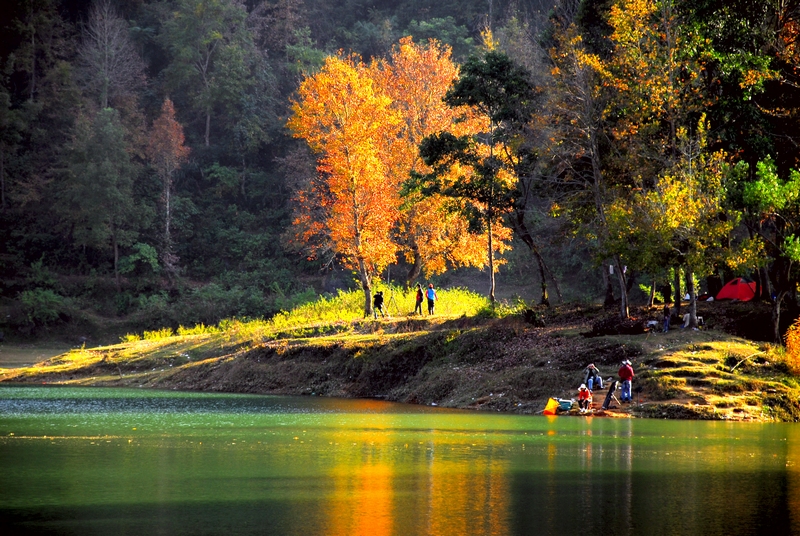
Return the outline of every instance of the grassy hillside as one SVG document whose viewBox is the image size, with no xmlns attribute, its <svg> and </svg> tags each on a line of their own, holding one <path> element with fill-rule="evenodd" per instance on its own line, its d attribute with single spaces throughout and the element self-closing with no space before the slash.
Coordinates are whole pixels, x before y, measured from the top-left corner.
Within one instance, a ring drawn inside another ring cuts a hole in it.
<svg viewBox="0 0 800 536">
<path fill-rule="evenodd" d="M 598 307 L 506 308 L 492 314 L 483 299 L 465 291 L 441 291 L 441 315 L 417 317 L 396 310 L 390 319 L 360 319 L 358 293 L 346 293 L 293 310 L 267 322 L 226 321 L 218 326 L 146 333 L 112 346 L 74 350 L 28 368 L 0 369 L 0 381 L 94 385 L 138 386 L 171 389 L 347 397 L 367 397 L 421 404 L 534 414 L 542 409 L 549 396 L 573 397 L 587 363 L 596 363 L 604 377 L 615 377 L 621 359 L 631 359 L 637 374 L 634 383 L 634 404 L 618 407 L 619 412 L 647 417 L 794 421 L 800 419 L 800 383 L 789 374 L 781 350 L 729 333 L 748 317 L 747 327 L 769 312 L 768 307 L 755 304 L 702 304 L 709 328 L 700 331 L 682 330 L 675 326 L 669 333 L 587 336 L 597 325 L 606 325 L 613 314 Z M 639 319 L 657 318 L 655 311 L 638 311 Z M 400 293 L 399 303 L 412 303 Z"/>
</svg>

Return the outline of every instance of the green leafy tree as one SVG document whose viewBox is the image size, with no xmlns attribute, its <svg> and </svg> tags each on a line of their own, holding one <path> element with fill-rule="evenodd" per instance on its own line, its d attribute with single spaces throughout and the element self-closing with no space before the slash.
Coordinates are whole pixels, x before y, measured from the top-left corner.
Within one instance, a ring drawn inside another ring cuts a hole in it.
<svg viewBox="0 0 800 536">
<path fill-rule="evenodd" d="M 412 36 L 416 42 L 422 43 L 430 39 L 435 39 L 451 47 L 454 59 L 460 60 L 468 58 L 475 48 L 474 40 L 470 37 L 467 28 L 462 25 L 457 25 L 453 16 L 448 16 L 443 18 L 433 18 L 421 21 L 413 20 L 409 23 L 406 29 L 403 33 Z"/>
<path fill-rule="evenodd" d="M 4 87 L 0 87 L 0 212 L 5 213 L 7 208 L 7 200 L 9 185 L 9 163 L 17 156 L 26 126 L 23 115 L 20 110 L 11 107 L 11 95 Z"/>
<path fill-rule="evenodd" d="M 165 22 L 162 37 L 163 43 L 171 53 L 171 62 L 166 71 L 170 87 L 184 91 L 189 95 L 192 107 L 204 117 L 204 145 L 210 146 L 213 115 L 225 117 L 224 113 L 231 111 L 240 103 L 241 95 L 253 84 L 246 57 L 252 50 L 252 37 L 246 25 L 247 13 L 243 3 L 237 0 L 178 0 L 172 19 Z"/>
<path fill-rule="evenodd" d="M 426 176 L 417 175 L 416 187 L 431 193 L 436 193 L 453 199 L 458 207 L 469 219 L 474 229 L 486 229 L 488 238 L 487 252 L 490 277 L 490 300 L 494 302 L 495 280 L 495 266 L 492 227 L 505 219 L 514 231 L 529 247 L 539 262 L 542 285 L 542 303 L 548 303 L 544 265 L 536 244 L 525 223 L 525 214 L 531 191 L 532 170 L 536 157 L 530 145 L 525 142 L 525 130 L 536 108 L 536 90 L 531 86 L 529 73 L 501 52 L 490 50 L 479 56 L 473 56 L 459 69 L 459 77 L 445 96 L 445 102 L 454 107 L 465 106 L 475 107 L 486 120 L 486 130 L 476 135 L 455 136 L 447 131 L 426 137 L 420 147 L 420 155 L 434 171 Z M 441 180 L 456 166 L 463 170 L 459 180 L 447 182 Z"/>
<path fill-rule="evenodd" d="M 733 171 L 722 151 L 712 152 L 707 147 L 705 126 L 701 120 L 697 135 L 691 138 L 683 127 L 676 133 L 679 158 L 672 167 L 664 171 L 654 187 L 646 190 L 640 189 L 630 196 L 617 198 L 609 207 L 607 214 L 610 237 L 605 246 L 623 256 L 632 264 L 654 275 L 667 266 L 685 268 L 687 287 L 690 298 L 690 326 L 697 327 L 694 275 L 704 276 L 713 272 L 716 266 L 729 261 L 732 250 L 724 244 L 730 244 L 730 234 L 740 219 L 740 214 L 726 208 L 726 187 Z"/>
<path fill-rule="evenodd" d="M 591 51 L 577 25 L 570 23 L 565 27 L 557 27 L 554 33 L 554 45 L 551 49 L 553 83 L 549 92 L 548 118 L 551 129 L 545 149 L 552 162 L 559 180 L 554 189 L 555 197 L 550 209 L 553 215 L 564 216 L 570 232 L 583 237 L 587 242 L 596 262 L 604 264 L 611 250 L 604 245 L 611 237 L 607 215 L 608 206 L 619 195 L 619 177 L 612 158 L 616 153 L 610 133 L 612 119 L 608 116 L 611 100 L 609 79 L 611 75 L 607 64 L 600 55 Z M 629 315 L 626 273 L 621 255 L 611 252 L 613 272 L 620 290 L 620 316 L 626 319 Z M 614 301 L 611 285 L 608 281 L 605 302 L 609 307 Z"/>
<path fill-rule="evenodd" d="M 93 248 L 104 253 L 110 253 L 116 282 L 119 287 L 119 271 L 120 249 L 135 243 L 142 214 L 137 208 L 133 195 L 133 186 L 138 171 L 129 154 L 129 145 L 117 111 L 107 108 L 97 113 L 93 118 L 81 117 L 76 125 L 74 137 L 66 152 L 66 172 L 58 204 L 64 223 L 76 246 Z"/>
<path fill-rule="evenodd" d="M 800 171 L 791 170 L 787 179 L 780 179 L 774 160 L 767 158 L 757 164 L 755 181 L 745 185 L 743 198 L 746 205 L 761 217 L 760 225 L 754 230 L 761 239 L 770 263 L 769 272 L 775 294 L 773 306 L 773 334 L 775 343 L 781 344 L 780 326 L 781 305 L 788 295 L 796 289 L 800 276 L 796 268 L 800 258 Z"/>
</svg>

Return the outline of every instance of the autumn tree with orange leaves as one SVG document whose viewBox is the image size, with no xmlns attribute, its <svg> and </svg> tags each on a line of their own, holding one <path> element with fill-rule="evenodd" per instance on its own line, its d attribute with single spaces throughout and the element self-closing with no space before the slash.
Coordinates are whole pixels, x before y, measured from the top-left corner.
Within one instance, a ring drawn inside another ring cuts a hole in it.
<svg viewBox="0 0 800 536">
<path fill-rule="evenodd" d="M 432 171 L 423 161 L 419 153 L 419 146 L 424 138 L 436 132 L 447 131 L 459 136 L 480 132 L 485 127 L 486 120 L 474 108 L 448 106 L 443 100 L 451 84 L 458 76 L 458 67 L 452 62 L 450 48 L 432 39 L 425 45 L 415 44 L 410 37 L 405 37 L 395 46 L 389 59 L 372 62 L 370 70 L 373 78 L 392 100 L 391 108 L 401 117 L 399 136 L 391 140 L 391 159 L 388 164 L 393 174 L 401 181 L 407 180 L 411 172 L 426 173 Z M 471 233 L 468 220 L 461 213 L 446 210 L 446 198 L 435 194 L 425 197 L 409 191 L 395 227 L 395 239 L 410 268 L 405 282 L 409 286 L 424 272 L 427 276 L 444 272 L 448 266 L 471 266 L 483 268 L 488 264 L 485 246 L 488 240 L 487 232 Z M 494 229 L 493 243 L 496 252 L 505 251 L 511 233 L 507 227 L 501 225 Z M 455 169 L 451 180 L 457 180 Z"/>
<path fill-rule="evenodd" d="M 292 106 L 293 115 L 287 122 L 295 137 L 306 139 L 313 151 L 319 154 L 318 176 L 309 187 L 298 193 L 298 209 L 293 222 L 297 237 L 311 246 L 311 254 L 318 254 L 321 248 L 328 247 L 341 258 L 345 266 L 356 271 L 365 296 L 365 316 L 372 314 L 372 284 L 374 276 L 395 260 L 397 247 L 391 238 L 391 231 L 397 219 L 401 203 L 398 178 L 391 170 L 391 140 L 396 137 L 400 123 L 399 114 L 391 108 L 391 100 L 371 78 L 367 67 L 356 57 L 335 56 L 327 58 L 320 72 L 302 82 Z"/>
<path fill-rule="evenodd" d="M 177 270 L 177 258 L 174 253 L 171 232 L 172 210 L 172 184 L 174 174 L 188 158 L 190 148 L 184 145 L 184 135 L 182 125 L 175 119 L 175 110 L 171 100 L 167 97 L 162 105 L 161 114 L 153 123 L 147 150 L 147 155 L 151 163 L 155 168 L 162 184 L 162 201 L 164 208 L 164 231 L 161 257 L 165 270 L 170 277 L 174 276 Z"/>
</svg>

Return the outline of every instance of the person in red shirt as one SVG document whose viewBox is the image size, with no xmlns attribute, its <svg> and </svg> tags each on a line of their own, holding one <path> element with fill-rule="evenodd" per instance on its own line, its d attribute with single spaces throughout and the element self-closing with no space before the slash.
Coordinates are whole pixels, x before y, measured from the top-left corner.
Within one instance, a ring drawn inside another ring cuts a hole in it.
<svg viewBox="0 0 800 536">
<path fill-rule="evenodd" d="M 632 380 L 634 376 L 634 372 L 630 360 L 624 360 L 618 372 L 619 376 L 622 381 L 621 390 L 621 402 L 632 402 L 631 394 Z"/>
<path fill-rule="evenodd" d="M 588 411 L 591 406 L 592 398 L 592 393 L 585 384 L 581 384 L 578 391 L 578 402 L 580 410 L 580 413 L 584 413 Z"/>
</svg>

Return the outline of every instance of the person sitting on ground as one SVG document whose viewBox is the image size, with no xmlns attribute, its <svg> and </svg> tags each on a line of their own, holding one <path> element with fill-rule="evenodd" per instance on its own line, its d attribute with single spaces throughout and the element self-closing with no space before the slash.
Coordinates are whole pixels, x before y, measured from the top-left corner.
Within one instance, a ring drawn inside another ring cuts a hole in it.
<svg viewBox="0 0 800 536">
<path fill-rule="evenodd" d="M 680 329 L 684 329 L 688 327 L 690 322 L 690 315 L 691 314 L 687 313 L 683 315 L 683 324 Z M 698 326 L 702 326 L 704 323 L 703 318 L 702 316 L 698 316 L 696 317 Z"/>
<path fill-rule="evenodd" d="M 584 413 L 591 408 L 592 398 L 592 394 L 585 384 L 581 384 L 578 391 L 578 402 L 580 410 L 580 413 Z"/>
<path fill-rule="evenodd" d="M 377 318 L 379 312 L 383 318 L 385 316 L 383 308 L 384 299 L 382 291 L 377 291 L 374 296 L 373 303 L 373 310 L 374 318 L 378 319 Z"/>
<path fill-rule="evenodd" d="M 618 374 L 622 382 L 621 389 L 621 393 L 620 402 L 632 402 L 631 394 L 632 380 L 634 373 L 630 360 L 624 360 L 618 372 Z"/>
<path fill-rule="evenodd" d="M 584 372 L 584 384 L 586 384 L 589 390 L 592 391 L 596 388 L 599 389 L 603 389 L 603 380 L 601 375 L 597 369 L 594 364 L 589 364 L 586 368 Z"/>
</svg>

